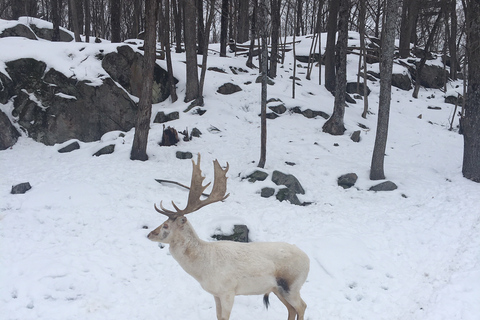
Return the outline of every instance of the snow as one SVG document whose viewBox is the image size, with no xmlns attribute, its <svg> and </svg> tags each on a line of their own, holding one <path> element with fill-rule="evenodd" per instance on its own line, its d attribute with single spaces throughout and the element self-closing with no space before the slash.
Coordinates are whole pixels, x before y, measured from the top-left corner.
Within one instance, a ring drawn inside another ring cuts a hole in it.
<svg viewBox="0 0 480 320">
<path fill-rule="evenodd" d="M 307 119 L 301 115 L 288 113 L 268 122 L 267 161 L 265 171 L 279 170 L 297 176 L 307 193 L 298 197 L 313 204 L 303 207 L 260 197 L 259 192 L 265 186 L 277 187 L 270 181 L 251 183 L 242 178 L 256 169 L 260 148 L 260 84 L 254 84 L 259 70 L 234 74 L 229 66 L 246 69 L 245 58 L 230 53 L 228 58 L 217 57 L 218 45 L 212 45 L 208 65 L 223 68 L 227 73 L 207 72 L 205 91 L 205 114 L 183 113 L 189 104 L 183 103 L 185 78 L 184 55 L 173 54 L 175 75 L 178 79 L 179 101 L 172 104 L 168 100 L 153 106 L 153 113 L 179 111 L 180 119 L 167 123 L 179 130 L 199 128 L 203 136 L 173 147 L 160 147 L 162 124 L 152 124 L 148 144 L 149 161 L 129 161 L 134 131 L 106 133 L 99 142 L 79 142 L 81 149 L 63 155 L 56 151 L 71 141 L 55 146 L 45 146 L 23 136 L 12 148 L 0 152 L 0 309 L 5 320 L 106 319 L 215 319 L 214 299 L 192 278 L 185 273 L 168 252 L 146 238 L 147 233 L 165 220 L 153 208 L 154 203 L 174 201 L 180 205 L 185 205 L 187 192 L 181 188 L 155 182 L 156 177 L 189 184 L 192 162 L 175 159 L 176 150 L 202 154 L 202 168 L 207 181 L 213 178 L 213 159 L 230 165 L 227 200 L 206 207 L 188 217 L 202 239 L 213 241 L 210 236 L 217 230 L 228 231 L 235 224 L 247 224 L 251 241 L 283 241 L 295 244 L 309 255 L 311 262 L 310 274 L 301 292 L 307 304 L 306 319 L 333 319 L 478 320 L 480 316 L 480 209 L 480 185 L 463 178 L 461 173 L 463 137 L 449 128 L 454 106 L 443 103 L 444 95 L 441 91 L 421 88 L 419 99 L 410 98 L 412 93 L 393 88 L 389 135 L 385 161 L 386 177 L 400 187 L 392 192 L 369 192 L 369 187 L 380 181 L 369 181 L 369 169 L 375 136 L 379 83 L 368 82 L 372 92 L 369 98 L 370 112 L 366 120 L 360 117 L 364 103 L 350 104 L 345 113 L 346 134 L 334 137 L 322 132 L 323 118 Z M 113 44 L 55 43 L 3 37 L 1 42 L 0 69 L 7 60 L 23 57 L 33 57 L 70 76 L 98 82 L 106 73 L 94 56 L 100 50 L 116 50 Z M 305 80 L 305 68 L 297 68 L 300 86 L 296 86 L 296 99 L 291 98 L 293 60 L 290 52 L 268 92 L 269 98 L 280 98 L 289 109 L 296 106 L 332 113 L 333 98 L 318 82 L 318 68 L 313 69 L 311 81 Z M 270 308 L 265 310 L 260 296 L 238 296 L 230 319 L 278 319 L 286 317 L 286 308 L 272 295 Z M 344 189 L 337 185 L 337 177 L 354 171 L 359 178 L 354 188 Z M 229 96 L 218 94 L 215 90 L 226 81 L 241 85 L 243 91 Z M 29 181 L 33 188 L 24 195 L 10 195 L 11 185 Z M 92 157 L 102 146 L 116 144 L 115 152 L 109 156 Z M 349 77 L 355 78 L 357 56 L 349 61 Z M 361 143 L 355 143 L 348 137 L 355 130 L 361 130 Z M 10 102 L 0 107 L 5 113 L 13 109 Z M 309 49 L 310 39 L 300 36 L 304 47 Z M 449 83 L 449 90 L 454 90 L 459 83 Z M 427 106 L 439 106 L 442 110 L 431 110 Z M 360 129 L 358 123 L 365 125 L 369 129 Z"/>
</svg>

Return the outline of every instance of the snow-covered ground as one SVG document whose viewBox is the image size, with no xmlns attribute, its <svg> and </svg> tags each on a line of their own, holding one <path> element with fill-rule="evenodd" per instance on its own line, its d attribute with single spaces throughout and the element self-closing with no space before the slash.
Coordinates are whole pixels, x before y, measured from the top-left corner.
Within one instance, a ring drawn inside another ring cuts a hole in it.
<svg viewBox="0 0 480 320">
<path fill-rule="evenodd" d="M 156 183 L 156 177 L 189 184 L 192 162 L 175 158 L 176 150 L 202 154 L 202 168 L 207 180 L 213 179 L 212 159 L 230 165 L 227 200 L 206 207 L 188 217 L 202 239 L 213 241 L 210 236 L 219 229 L 227 233 L 236 224 L 247 224 L 252 241 L 283 241 L 295 244 L 309 255 L 311 263 L 310 273 L 301 294 L 307 304 L 306 319 L 480 320 L 480 185 L 463 178 L 461 173 L 463 138 L 457 132 L 448 130 L 454 106 L 443 103 L 443 92 L 421 89 L 419 99 L 411 99 L 411 93 L 393 88 L 389 136 L 385 165 L 386 177 L 400 186 L 396 191 L 375 193 L 367 190 L 379 181 L 368 180 L 377 117 L 379 84 L 370 82 L 370 113 L 366 120 L 360 117 L 364 104 L 359 100 L 346 109 L 345 121 L 347 130 L 343 136 L 332 136 L 322 132 L 323 118 L 308 119 L 298 114 L 287 113 L 268 123 L 268 134 L 266 171 L 279 170 L 296 176 L 307 192 L 299 198 L 313 204 L 303 207 L 260 197 L 259 192 L 265 186 L 277 187 L 270 181 L 251 183 L 242 178 L 256 169 L 260 147 L 260 84 L 254 84 L 259 70 L 233 74 L 230 66 L 245 69 L 245 58 L 231 54 L 226 58 L 210 55 L 208 66 L 223 68 L 227 73 L 209 72 L 206 78 L 204 115 L 182 112 L 189 105 L 184 103 L 185 68 L 182 55 L 174 55 L 175 76 L 180 80 L 178 87 L 179 101 L 173 104 L 167 101 L 153 106 L 153 116 L 159 111 L 180 111 L 180 119 L 167 124 L 179 130 L 199 128 L 203 136 L 173 147 L 160 147 L 162 124 L 151 124 L 148 149 L 149 161 L 129 161 L 134 130 L 119 138 L 118 132 L 106 134 L 100 142 L 80 143 L 81 149 L 61 155 L 57 150 L 68 143 L 47 147 L 23 136 L 11 149 L 0 152 L 0 318 L 5 320 L 132 319 L 190 320 L 215 319 L 214 300 L 196 281 L 185 273 L 168 252 L 147 239 L 146 234 L 165 220 L 152 207 L 161 200 L 185 204 L 187 192 L 177 187 Z M 105 73 L 93 58 L 84 60 L 86 54 L 110 49 L 112 45 L 63 43 L 0 38 L 0 71 L 4 72 L 3 61 L 12 56 L 48 56 L 48 65 L 66 73 L 82 70 L 84 79 Z M 305 68 L 297 68 L 299 79 L 295 99 L 291 99 L 293 59 L 289 53 L 273 85 L 268 87 L 268 98 L 280 98 L 289 109 L 296 106 L 332 113 L 333 97 L 318 82 L 318 66 L 313 69 L 311 81 L 305 80 Z M 236 297 L 231 319 L 286 319 L 286 308 L 272 295 L 270 309 L 264 309 L 261 296 Z M 337 177 L 354 171 L 359 177 L 355 187 L 345 190 L 337 185 Z M 227 96 L 216 93 L 217 88 L 227 81 L 241 85 L 243 91 Z M 33 188 L 24 195 L 10 195 L 11 185 L 29 181 Z M 113 154 L 96 157 L 91 155 L 102 147 L 113 143 L 117 146 Z M 349 79 L 355 80 L 357 55 L 349 58 Z M 297 52 L 308 52 L 311 39 L 302 37 Z M 361 141 L 355 144 L 348 136 L 355 130 L 361 130 Z M 0 107 L 6 113 L 13 107 L 10 103 Z M 454 90 L 461 83 L 450 83 L 450 90 Z M 437 105 L 441 110 L 427 109 Z M 360 129 L 359 122 L 369 129 Z"/>
</svg>

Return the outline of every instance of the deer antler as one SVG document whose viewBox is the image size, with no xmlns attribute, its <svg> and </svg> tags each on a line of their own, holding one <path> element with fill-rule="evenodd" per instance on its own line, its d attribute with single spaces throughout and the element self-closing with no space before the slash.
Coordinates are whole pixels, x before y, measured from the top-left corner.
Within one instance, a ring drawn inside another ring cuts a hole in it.
<svg viewBox="0 0 480 320">
<path fill-rule="evenodd" d="M 227 179 L 226 174 L 229 169 L 228 162 L 226 169 L 223 170 L 217 160 L 214 160 L 214 183 L 210 195 L 205 200 L 200 200 L 200 197 L 205 189 L 211 184 L 209 183 L 203 186 L 203 180 L 206 178 L 202 176 L 202 173 L 200 167 L 200 152 L 198 155 L 197 163 L 192 160 L 193 167 L 190 191 L 189 193 L 187 206 L 182 211 L 172 200 L 172 204 L 176 211 L 165 209 L 163 206 L 161 201 L 160 206 L 161 210 L 154 205 L 156 211 L 174 220 L 176 218 L 198 210 L 204 206 L 216 202 L 225 200 L 230 194 L 226 194 L 226 185 Z"/>
</svg>

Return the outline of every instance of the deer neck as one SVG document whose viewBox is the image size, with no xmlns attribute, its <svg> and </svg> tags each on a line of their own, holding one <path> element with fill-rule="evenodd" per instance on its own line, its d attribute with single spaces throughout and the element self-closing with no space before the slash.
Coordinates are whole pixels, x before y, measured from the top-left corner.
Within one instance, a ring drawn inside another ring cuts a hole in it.
<svg viewBox="0 0 480 320">
<path fill-rule="evenodd" d="M 169 250 L 172 255 L 182 267 L 185 271 L 195 277 L 196 277 L 195 273 L 196 267 L 200 262 L 201 258 L 205 256 L 205 246 L 206 242 L 200 239 L 193 228 L 189 222 L 186 222 L 183 229 L 176 236 L 170 243 Z"/>
</svg>

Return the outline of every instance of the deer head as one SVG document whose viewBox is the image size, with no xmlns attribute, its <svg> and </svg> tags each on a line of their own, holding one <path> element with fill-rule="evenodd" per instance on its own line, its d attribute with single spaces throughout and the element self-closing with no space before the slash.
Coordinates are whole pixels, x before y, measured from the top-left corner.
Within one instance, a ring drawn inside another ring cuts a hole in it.
<svg viewBox="0 0 480 320">
<path fill-rule="evenodd" d="M 169 210 L 164 208 L 160 201 L 160 209 L 154 205 L 156 211 L 168 217 L 168 220 L 148 234 L 148 238 L 154 242 L 170 243 L 172 236 L 178 230 L 182 230 L 187 221 L 185 215 L 196 211 L 209 204 L 224 200 L 230 195 L 226 193 L 226 185 L 227 179 L 226 174 L 229 168 L 228 162 L 226 168 L 223 170 L 217 160 L 214 161 L 214 181 L 211 193 L 206 199 L 202 200 L 200 198 L 203 192 L 210 184 L 203 185 L 203 180 L 206 178 L 202 176 L 200 165 L 201 156 L 199 152 L 196 164 L 192 159 L 193 168 L 192 173 L 191 184 L 186 207 L 181 210 L 172 200 L 172 205 L 175 210 Z"/>
</svg>

